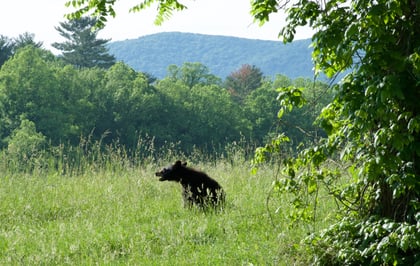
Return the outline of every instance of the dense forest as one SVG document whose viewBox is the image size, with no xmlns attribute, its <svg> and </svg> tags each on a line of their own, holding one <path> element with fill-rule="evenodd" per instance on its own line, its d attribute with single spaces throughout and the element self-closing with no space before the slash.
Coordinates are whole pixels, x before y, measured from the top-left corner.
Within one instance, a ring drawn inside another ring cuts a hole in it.
<svg viewBox="0 0 420 266">
<path fill-rule="evenodd" d="M 303 142 L 318 129 L 313 124 L 316 114 L 329 99 L 324 95 L 320 100 L 318 94 L 325 92 L 327 85 L 323 83 L 315 83 L 309 79 L 299 78 L 293 80 L 280 74 L 271 79 L 265 76 L 256 66 L 244 65 L 224 80 L 210 73 L 207 67 L 199 63 L 185 63 L 180 66 L 172 65 L 168 67 L 168 76 L 158 80 L 145 73 L 137 72 L 122 62 L 116 63 L 108 68 L 81 68 L 68 64 L 62 59 L 41 48 L 30 45 L 20 49 L 2 65 L 0 72 L 0 130 L 1 148 L 11 155 L 30 157 L 38 151 L 48 146 L 70 145 L 77 146 L 84 140 L 99 141 L 104 144 L 118 143 L 130 150 L 136 150 L 141 140 L 147 139 L 152 140 L 157 149 L 170 143 L 175 144 L 182 151 L 187 153 L 197 149 L 207 152 L 222 152 L 227 144 L 245 139 L 255 144 L 261 144 L 271 132 L 285 131 L 291 134 L 295 143 Z M 281 125 L 275 122 L 280 103 L 276 100 L 277 88 L 292 86 L 302 87 L 310 100 L 314 100 L 314 104 L 290 116 Z"/>
</svg>

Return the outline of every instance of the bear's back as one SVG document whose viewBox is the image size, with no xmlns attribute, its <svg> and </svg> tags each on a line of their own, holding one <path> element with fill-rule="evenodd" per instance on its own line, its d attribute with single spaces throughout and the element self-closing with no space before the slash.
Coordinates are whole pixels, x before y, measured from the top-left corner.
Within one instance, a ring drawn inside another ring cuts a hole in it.
<svg viewBox="0 0 420 266">
<path fill-rule="evenodd" d="M 193 186 L 200 186 L 204 183 L 204 187 L 208 188 L 217 189 L 221 188 L 217 181 L 216 181 L 207 175 L 206 173 L 189 168 L 185 167 L 180 175 L 181 177 L 181 184 L 187 184 Z"/>
</svg>

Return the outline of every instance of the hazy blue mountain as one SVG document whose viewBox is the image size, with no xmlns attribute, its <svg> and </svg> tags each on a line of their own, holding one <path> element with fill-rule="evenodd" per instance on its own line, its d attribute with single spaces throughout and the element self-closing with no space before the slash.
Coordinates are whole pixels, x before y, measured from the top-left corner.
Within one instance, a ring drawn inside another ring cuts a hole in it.
<svg viewBox="0 0 420 266">
<path fill-rule="evenodd" d="M 265 76 L 273 76 L 277 74 L 283 74 L 291 78 L 302 77 L 313 77 L 313 65 L 311 59 L 310 39 L 294 41 L 293 43 L 285 45 L 280 41 L 272 41 L 248 39 L 243 38 L 186 33 L 173 32 L 155 34 L 129 40 L 112 42 L 108 44 L 110 53 L 114 55 L 118 61 L 122 61 L 129 65 L 137 71 L 146 72 L 158 78 L 164 78 L 167 74 L 167 67 L 172 64 L 180 66 L 185 62 L 199 62 L 208 67 L 212 74 L 224 78 L 240 68 L 244 64 L 254 65 L 262 70 Z"/>
</svg>

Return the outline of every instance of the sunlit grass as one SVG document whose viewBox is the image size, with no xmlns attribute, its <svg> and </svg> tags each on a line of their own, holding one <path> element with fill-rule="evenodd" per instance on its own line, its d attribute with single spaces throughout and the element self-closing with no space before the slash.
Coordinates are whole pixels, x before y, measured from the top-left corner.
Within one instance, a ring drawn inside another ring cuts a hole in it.
<svg viewBox="0 0 420 266">
<path fill-rule="evenodd" d="M 135 163 L 122 168 L 120 162 L 115 162 L 115 167 L 95 167 L 76 175 L 67 175 L 56 172 L 24 174 L 0 174 L 0 264 L 47 265 L 59 264 L 86 265 L 94 264 L 131 265 L 280 265 L 305 264 L 306 258 L 297 245 L 307 232 L 304 226 L 291 227 L 287 215 L 291 208 L 286 195 L 274 195 L 267 205 L 267 199 L 274 176 L 273 170 L 264 167 L 255 175 L 251 174 L 250 165 L 244 160 L 232 163 L 225 159 L 214 162 L 201 162 L 190 165 L 206 172 L 223 186 L 227 194 L 227 204 L 223 212 L 207 212 L 183 208 L 180 184 L 158 181 L 153 173 L 171 160 L 154 163 Z"/>
</svg>

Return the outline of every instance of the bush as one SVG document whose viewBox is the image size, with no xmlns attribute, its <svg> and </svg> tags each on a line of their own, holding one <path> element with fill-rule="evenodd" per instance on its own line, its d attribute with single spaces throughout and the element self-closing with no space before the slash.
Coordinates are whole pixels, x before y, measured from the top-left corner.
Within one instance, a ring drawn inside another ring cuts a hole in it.
<svg viewBox="0 0 420 266">
<path fill-rule="evenodd" d="M 312 235 L 305 240 L 308 245 L 313 249 L 311 251 L 314 255 L 315 263 L 321 265 L 419 265 L 420 261 L 420 212 L 416 216 L 417 223 L 414 225 L 403 222 L 395 222 L 390 219 L 386 219 L 379 217 L 371 217 L 365 221 L 361 221 L 351 217 L 344 218 L 317 236 Z"/>
</svg>

